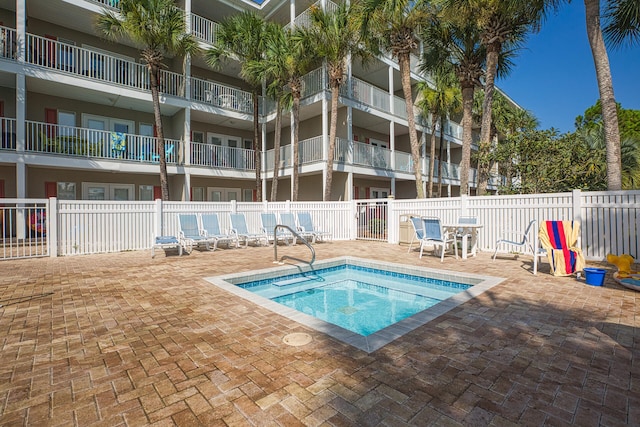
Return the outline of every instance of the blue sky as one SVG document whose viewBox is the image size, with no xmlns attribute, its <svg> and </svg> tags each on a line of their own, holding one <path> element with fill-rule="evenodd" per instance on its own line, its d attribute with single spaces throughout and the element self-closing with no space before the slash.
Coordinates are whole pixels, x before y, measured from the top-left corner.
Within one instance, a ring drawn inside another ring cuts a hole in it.
<svg viewBox="0 0 640 427">
<path fill-rule="evenodd" d="M 530 35 L 525 47 L 514 61 L 516 65 L 508 77 L 497 81 L 497 85 L 522 107 L 533 112 L 540 122 L 540 129 L 556 128 L 562 132 L 574 131 L 575 118 L 596 102 L 599 97 L 593 61 L 586 33 L 584 5 L 583 1 L 576 1 L 563 5 L 558 13 L 549 16 L 538 34 Z M 608 49 L 616 100 L 626 109 L 640 109 L 640 46 L 631 47 Z"/>
</svg>

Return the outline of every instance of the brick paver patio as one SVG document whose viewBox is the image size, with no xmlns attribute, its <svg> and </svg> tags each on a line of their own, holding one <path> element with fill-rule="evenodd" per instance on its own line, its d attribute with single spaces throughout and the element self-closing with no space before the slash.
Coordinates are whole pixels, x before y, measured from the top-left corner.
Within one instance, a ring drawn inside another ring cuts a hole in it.
<svg viewBox="0 0 640 427">
<path fill-rule="evenodd" d="M 372 353 L 363 352 L 225 292 L 202 279 L 208 276 L 272 267 L 272 248 L 225 249 L 182 256 L 161 253 L 152 260 L 150 251 L 86 256 L 0 262 L 0 425 L 173 425 L 190 426 L 283 425 L 390 426 L 413 425 L 638 425 L 640 421 L 640 293 L 624 289 L 608 277 L 604 287 L 591 287 L 572 278 L 551 277 L 545 262 L 537 276 L 531 275 L 531 257 L 502 256 L 493 263 L 486 252 L 465 261 L 447 257 L 442 265 L 437 257 L 408 254 L 405 247 L 372 242 L 336 242 L 315 245 L 319 259 L 345 255 L 462 271 L 508 278 L 502 284 Z M 293 331 L 311 334 L 313 342 L 297 347 L 284 344 L 282 338 Z M 279 255 L 307 256 L 305 246 L 279 249 Z"/>
</svg>

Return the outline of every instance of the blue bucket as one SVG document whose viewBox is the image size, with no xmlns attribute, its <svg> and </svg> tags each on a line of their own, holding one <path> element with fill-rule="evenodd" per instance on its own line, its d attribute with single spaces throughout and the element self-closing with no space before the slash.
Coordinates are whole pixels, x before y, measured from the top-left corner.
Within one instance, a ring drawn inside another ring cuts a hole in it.
<svg viewBox="0 0 640 427">
<path fill-rule="evenodd" d="M 585 280 L 588 285 L 595 286 L 603 286 L 606 273 L 606 269 L 592 268 L 584 268 L 583 271 L 585 274 Z"/>
</svg>

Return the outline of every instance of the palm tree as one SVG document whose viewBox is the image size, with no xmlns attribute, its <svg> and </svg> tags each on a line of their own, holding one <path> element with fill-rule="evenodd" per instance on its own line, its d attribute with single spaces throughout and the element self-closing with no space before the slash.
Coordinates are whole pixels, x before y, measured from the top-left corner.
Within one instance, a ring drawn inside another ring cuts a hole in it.
<svg viewBox="0 0 640 427">
<path fill-rule="evenodd" d="M 486 56 L 484 47 L 480 42 L 480 32 L 473 21 L 457 22 L 434 17 L 429 26 L 425 27 L 423 34 L 425 49 L 423 53 L 423 61 L 421 69 L 425 72 L 435 72 L 452 67 L 459 83 L 462 96 L 462 118 L 463 136 L 462 155 L 460 165 L 460 194 L 469 194 L 469 176 L 471 153 L 472 137 L 474 96 L 475 88 L 481 85 L 481 78 L 484 74 L 483 67 Z"/>
<path fill-rule="evenodd" d="M 248 71 L 253 74 L 258 75 L 267 83 L 267 94 L 276 101 L 276 112 L 274 138 L 274 166 L 270 200 L 277 201 L 279 173 L 282 121 L 283 106 L 291 101 L 290 96 L 284 89 L 288 79 L 287 68 L 285 61 L 287 57 L 286 52 L 287 45 L 285 40 L 286 34 L 285 29 L 274 23 L 268 22 L 265 30 L 264 47 L 264 56 L 258 60 L 247 61 L 245 65 Z"/>
<path fill-rule="evenodd" d="M 206 52 L 205 57 L 210 66 L 217 68 L 221 67 L 225 58 L 240 61 L 241 65 L 240 76 L 250 85 L 253 99 L 253 128 L 254 132 L 253 145 L 256 171 L 255 175 L 257 200 L 262 201 L 261 162 L 262 145 L 259 118 L 259 106 L 262 82 L 261 76 L 247 66 L 250 61 L 259 61 L 263 58 L 266 29 L 266 22 L 254 12 L 247 11 L 231 16 L 221 22 L 216 32 L 216 44 Z"/>
<path fill-rule="evenodd" d="M 369 49 L 376 54 L 380 48 L 391 53 L 397 59 L 401 76 L 402 88 L 406 106 L 407 118 L 417 197 L 424 198 L 424 193 L 422 182 L 420 155 L 420 143 L 417 136 L 410 71 L 410 55 L 417 50 L 419 43 L 418 35 L 421 27 L 426 21 L 430 13 L 427 7 L 421 1 L 409 0 L 362 0 L 357 6 L 357 14 L 362 34 L 366 36 Z"/>
<path fill-rule="evenodd" d="M 146 63 L 148 72 L 153 105 L 157 138 L 157 145 L 156 149 L 159 155 L 161 191 L 163 200 L 169 200 L 169 191 L 167 175 L 165 143 L 162 124 L 159 96 L 159 74 L 161 69 L 165 67 L 163 61 L 166 55 L 178 55 L 195 54 L 198 50 L 195 40 L 191 35 L 186 33 L 186 18 L 184 12 L 175 6 L 173 0 L 120 0 L 118 4 L 119 12 L 114 12 L 107 10 L 97 17 L 96 24 L 98 30 L 108 38 L 115 40 L 120 39 L 128 39 L 141 47 L 141 59 Z"/>
<path fill-rule="evenodd" d="M 335 150 L 337 129 L 338 101 L 340 88 L 347 78 L 347 60 L 349 53 L 353 57 L 359 57 L 364 61 L 371 57 L 371 52 L 360 43 L 359 31 L 354 23 L 353 14 L 346 3 L 341 3 L 333 12 L 326 12 L 317 7 L 311 7 L 312 24 L 303 30 L 312 41 L 316 56 L 324 59 L 328 73 L 329 87 L 331 91 L 331 111 L 328 154 L 326 166 L 326 176 L 324 196 L 323 200 L 327 201 L 331 200 L 333 166 Z"/>
<path fill-rule="evenodd" d="M 606 146 L 607 180 L 607 190 L 618 190 L 622 189 L 621 146 L 616 102 L 614 95 L 612 79 L 608 57 L 600 24 L 600 0 L 584 0 L 585 8 L 587 34 L 594 62 L 601 104 Z M 625 0 L 617 0 L 617 3 L 626 4 Z"/>
<path fill-rule="evenodd" d="M 491 129 L 492 107 L 496 76 L 500 74 L 505 75 L 510 70 L 499 67 L 500 57 L 506 49 L 512 53 L 520 48 L 528 31 L 538 31 L 547 8 L 551 7 L 556 8 L 560 0 L 539 0 L 533 1 L 511 0 L 447 0 L 445 8 L 450 19 L 462 21 L 472 20 L 476 22 L 480 30 L 481 41 L 486 49 L 484 84 L 484 99 L 482 107 L 482 114 L 479 147 L 479 155 L 480 159 L 487 159 L 493 141 L 490 137 Z M 481 160 L 478 164 L 478 181 L 477 194 L 482 195 L 486 193 L 489 174 L 489 165 Z"/>
<path fill-rule="evenodd" d="M 427 192 L 427 197 L 432 198 L 435 167 L 435 157 L 436 131 L 439 124 L 440 132 L 440 152 L 438 157 L 439 161 L 439 194 L 440 196 L 443 172 L 442 151 L 444 127 L 444 120 L 450 115 L 458 112 L 461 106 L 461 95 L 460 90 L 456 85 L 456 78 L 452 71 L 445 73 L 436 73 L 433 77 L 435 87 L 431 87 L 427 81 L 419 85 L 420 88 L 421 100 L 416 102 L 418 107 L 422 112 L 423 117 L 431 116 L 431 131 L 429 172 Z"/>
<path fill-rule="evenodd" d="M 604 17 L 607 23 L 603 31 L 606 41 L 615 47 L 619 46 L 627 42 L 631 45 L 636 43 L 640 43 L 640 3 L 636 0 L 609 0 L 606 5 Z"/>
</svg>

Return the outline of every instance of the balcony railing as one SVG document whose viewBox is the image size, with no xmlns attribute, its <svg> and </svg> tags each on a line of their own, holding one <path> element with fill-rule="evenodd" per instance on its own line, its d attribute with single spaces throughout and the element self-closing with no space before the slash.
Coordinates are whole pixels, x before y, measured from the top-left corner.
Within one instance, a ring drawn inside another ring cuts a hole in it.
<svg viewBox="0 0 640 427">
<path fill-rule="evenodd" d="M 26 61 L 31 64 L 79 76 L 146 91 L 150 89 L 148 68 L 144 65 L 119 57 L 34 35 L 27 33 L 27 54 Z M 179 96 L 184 97 L 184 77 L 180 74 L 160 69 L 158 82 L 160 92 L 166 95 Z"/>
<path fill-rule="evenodd" d="M 2 129 L 2 133 L 0 136 L 0 149 L 11 150 L 16 150 L 16 133 L 15 129 L 16 125 L 16 119 L 10 118 L 1 117 L 0 122 Z"/>
<path fill-rule="evenodd" d="M 121 161 L 127 161 L 153 163 L 158 163 L 160 158 L 155 147 L 158 138 L 132 134 L 66 126 L 30 121 L 26 121 L 26 132 L 25 151 L 81 157 L 109 159 L 115 159 Z M 181 141 L 169 139 L 165 139 L 165 151 L 167 163 L 174 165 L 177 161 L 177 152 Z"/>
<path fill-rule="evenodd" d="M 191 32 L 193 36 L 202 41 L 212 45 L 216 44 L 216 34 L 219 27 L 218 23 L 205 18 L 195 14 L 191 14 L 190 18 L 191 20 Z"/>
<path fill-rule="evenodd" d="M 191 164 L 195 166 L 201 166 L 230 169 L 243 170 L 255 170 L 255 161 L 254 150 L 232 147 L 228 147 L 217 145 L 202 143 L 195 143 L 191 142 Z"/>
<path fill-rule="evenodd" d="M 381 147 L 373 146 L 373 145 L 360 142 L 353 142 L 353 164 L 372 167 L 382 169 L 391 169 L 391 150 Z"/>
<path fill-rule="evenodd" d="M 118 9 L 119 1 L 120 0 L 92 0 L 93 2 L 98 3 L 109 8 L 110 9 Z"/>
<path fill-rule="evenodd" d="M 16 59 L 17 49 L 17 39 L 15 30 L 4 26 L 0 26 L 0 57 L 12 59 Z"/>
<path fill-rule="evenodd" d="M 252 93 L 247 91 L 223 85 L 218 83 L 196 78 L 191 78 L 191 95 L 193 100 L 203 103 L 226 109 L 248 114 L 253 114 L 253 100 Z"/>
<path fill-rule="evenodd" d="M 315 3 L 300 14 L 294 19 L 294 23 L 296 27 L 307 27 L 311 25 L 311 8 L 316 7 L 321 7 L 321 1 L 318 1 Z M 326 5 L 326 12 L 332 12 L 336 10 L 338 6 L 337 4 L 327 0 Z M 283 27 L 287 29 L 291 27 L 291 24 L 288 24 Z"/>
</svg>

